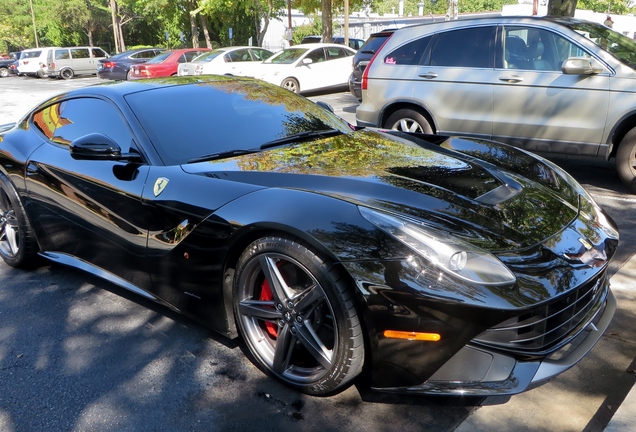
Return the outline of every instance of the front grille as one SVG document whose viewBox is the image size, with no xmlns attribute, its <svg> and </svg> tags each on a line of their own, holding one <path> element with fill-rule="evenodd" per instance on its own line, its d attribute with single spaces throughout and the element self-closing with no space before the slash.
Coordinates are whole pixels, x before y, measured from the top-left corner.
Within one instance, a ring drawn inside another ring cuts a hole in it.
<svg viewBox="0 0 636 432">
<path fill-rule="evenodd" d="M 574 290 L 550 302 L 530 311 L 513 318 L 485 331 L 474 339 L 476 343 L 521 354 L 538 355 L 545 355 L 565 345 L 579 333 L 588 324 L 603 305 L 609 289 L 609 285 L 605 271 L 594 279 Z"/>
</svg>

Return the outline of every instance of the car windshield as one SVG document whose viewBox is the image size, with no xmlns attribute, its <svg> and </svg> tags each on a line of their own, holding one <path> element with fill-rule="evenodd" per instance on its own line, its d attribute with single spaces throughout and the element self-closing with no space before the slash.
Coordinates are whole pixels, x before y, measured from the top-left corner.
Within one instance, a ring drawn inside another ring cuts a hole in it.
<svg viewBox="0 0 636 432">
<path fill-rule="evenodd" d="M 310 101 L 277 86 L 268 85 L 255 80 L 239 80 L 231 78 L 218 77 L 213 80 L 199 80 L 195 78 L 180 78 L 169 82 L 188 84 L 154 88 L 127 95 L 126 100 L 157 150 L 166 165 L 183 164 L 209 155 L 239 153 L 245 150 L 258 149 L 264 144 L 294 135 L 299 136 L 306 132 L 322 131 L 330 133 L 335 130 L 345 133 L 351 132 L 351 127 L 339 117 Z"/>
<path fill-rule="evenodd" d="M 193 62 L 202 63 L 207 63 L 212 61 L 212 60 L 220 55 L 224 54 L 227 51 L 218 49 L 202 54 L 194 59 Z"/>
<path fill-rule="evenodd" d="M 570 28 L 590 40 L 598 46 L 611 54 L 623 63 L 636 70 L 636 41 L 621 34 L 605 26 L 596 23 L 588 22 L 578 22 L 569 24 Z"/>
<path fill-rule="evenodd" d="M 291 48 L 280 52 L 266 60 L 265 63 L 282 64 L 290 64 L 294 62 L 300 58 L 308 50 L 303 48 Z"/>
<path fill-rule="evenodd" d="M 145 64 L 154 64 L 161 63 L 173 53 L 170 52 L 166 52 L 154 57 Z"/>
</svg>

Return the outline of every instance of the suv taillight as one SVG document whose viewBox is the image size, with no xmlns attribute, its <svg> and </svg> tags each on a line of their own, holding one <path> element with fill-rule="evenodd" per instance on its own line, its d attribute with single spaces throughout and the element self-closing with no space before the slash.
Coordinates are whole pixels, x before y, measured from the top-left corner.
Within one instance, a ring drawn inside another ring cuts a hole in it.
<svg viewBox="0 0 636 432">
<path fill-rule="evenodd" d="M 363 73 L 361 83 L 361 90 L 367 90 L 368 86 L 368 74 L 371 67 L 373 63 L 376 58 L 381 52 L 384 46 L 388 41 L 391 37 L 392 33 L 384 42 L 376 52 L 366 66 Z"/>
</svg>

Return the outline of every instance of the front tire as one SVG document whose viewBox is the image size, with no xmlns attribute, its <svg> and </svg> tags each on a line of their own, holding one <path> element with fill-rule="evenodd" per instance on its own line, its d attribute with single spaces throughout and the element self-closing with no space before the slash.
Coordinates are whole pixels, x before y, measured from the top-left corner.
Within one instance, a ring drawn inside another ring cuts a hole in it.
<svg viewBox="0 0 636 432">
<path fill-rule="evenodd" d="M 299 83 L 296 79 L 292 78 L 287 78 L 282 81 L 281 86 L 282 87 L 297 94 L 300 92 L 300 87 Z"/>
<path fill-rule="evenodd" d="M 36 263 L 38 248 L 34 233 L 26 216 L 24 210 L 15 190 L 8 178 L 0 173 L 0 255 L 7 264 L 14 267 L 25 268 L 30 267 Z"/>
<path fill-rule="evenodd" d="M 286 237 L 266 237 L 254 241 L 242 254 L 237 265 L 234 282 L 234 310 L 240 331 L 251 354 L 262 368 L 287 384 L 306 394 L 317 395 L 331 394 L 349 384 L 362 370 L 364 355 L 364 345 L 361 327 L 354 303 L 352 290 L 347 280 L 338 268 L 307 246 Z"/>
<path fill-rule="evenodd" d="M 632 193 L 636 193 L 636 128 L 634 128 L 628 132 L 621 141 L 616 154 L 616 165 L 619 176 L 625 185 L 629 188 Z"/>
<path fill-rule="evenodd" d="M 418 112 L 410 109 L 400 109 L 390 116 L 383 126 L 385 128 L 406 132 L 413 132 L 427 134 L 432 134 L 433 132 L 431 125 L 425 117 Z"/>
</svg>

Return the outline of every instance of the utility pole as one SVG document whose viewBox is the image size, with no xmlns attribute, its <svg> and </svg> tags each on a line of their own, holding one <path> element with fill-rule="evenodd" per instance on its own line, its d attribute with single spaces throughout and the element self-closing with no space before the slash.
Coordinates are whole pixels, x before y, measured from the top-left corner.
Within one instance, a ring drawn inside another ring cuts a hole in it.
<svg viewBox="0 0 636 432">
<path fill-rule="evenodd" d="M 35 40 L 36 48 L 39 48 L 39 43 L 38 39 L 36 26 L 35 19 L 33 4 L 33 0 L 29 0 L 30 4 L 31 14 L 32 18 L 33 28 Z"/>
</svg>

